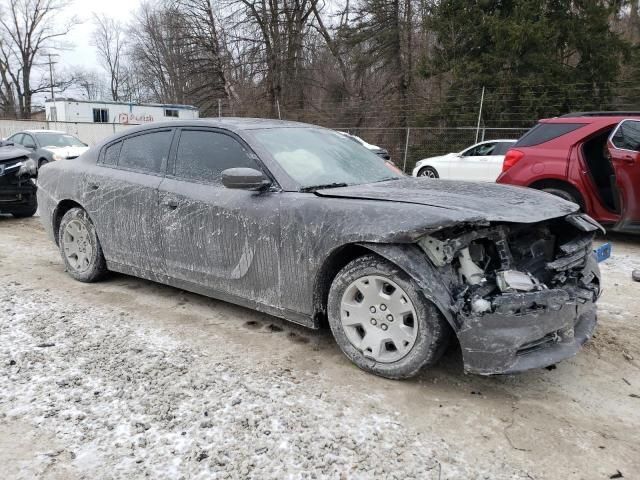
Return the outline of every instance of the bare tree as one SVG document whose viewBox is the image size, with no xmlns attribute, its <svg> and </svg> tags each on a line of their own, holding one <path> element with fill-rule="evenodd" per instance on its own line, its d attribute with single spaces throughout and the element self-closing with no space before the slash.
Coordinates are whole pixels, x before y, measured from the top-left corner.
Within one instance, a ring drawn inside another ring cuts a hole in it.
<svg viewBox="0 0 640 480">
<path fill-rule="evenodd" d="M 301 80 L 304 62 L 304 41 L 309 33 L 314 12 L 317 8 L 319 0 L 285 0 L 281 1 L 251 0 L 235 0 L 234 4 L 240 8 L 233 15 L 241 15 L 240 22 L 264 52 L 265 64 L 265 77 L 268 97 L 271 104 L 272 114 L 277 115 L 275 103 L 285 96 L 298 108 L 303 108 L 304 86 Z"/>
<path fill-rule="evenodd" d="M 0 115 L 4 116 L 15 117 L 16 113 L 15 106 L 15 101 L 13 89 L 9 72 L 9 66 L 4 60 L 3 56 L 0 56 Z M 0 36 L 0 51 L 4 50 L 2 44 L 3 40 Z M 1 10 L 0 14 L 2 14 Z"/>
<path fill-rule="evenodd" d="M 73 83 L 76 88 L 79 89 L 85 99 L 90 100 L 100 100 L 104 98 L 105 91 L 107 90 L 106 86 L 101 74 L 94 70 L 84 69 L 76 67 L 74 75 Z"/>
<path fill-rule="evenodd" d="M 220 29 L 210 0 L 178 0 L 179 12 L 185 20 L 182 35 L 185 45 L 190 53 L 188 65 L 191 88 L 187 92 L 193 101 L 198 104 L 205 114 L 213 114 L 217 107 L 217 102 L 221 99 L 237 99 L 237 95 L 227 75 L 229 56 L 225 50 L 220 33 Z"/>
<path fill-rule="evenodd" d="M 45 91 L 52 86 L 44 79 L 34 85 L 32 77 L 39 55 L 54 47 L 53 41 L 67 34 L 77 21 L 74 17 L 61 25 L 57 25 L 55 21 L 57 16 L 68 4 L 68 0 L 8 0 L 8 4 L 0 17 L 0 35 L 4 40 L 0 45 L 0 56 L 4 64 L 8 67 L 7 74 L 16 91 L 18 115 L 23 118 L 30 118 L 33 95 Z"/>
<path fill-rule="evenodd" d="M 124 71 L 123 64 L 123 60 L 125 45 L 125 29 L 121 23 L 105 15 L 94 15 L 94 22 L 95 28 L 92 38 L 92 44 L 96 47 L 98 55 L 102 63 L 110 78 L 110 92 L 111 96 L 114 101 L 120 101 L 122 94 L 122 87 Z"/>
</svg>

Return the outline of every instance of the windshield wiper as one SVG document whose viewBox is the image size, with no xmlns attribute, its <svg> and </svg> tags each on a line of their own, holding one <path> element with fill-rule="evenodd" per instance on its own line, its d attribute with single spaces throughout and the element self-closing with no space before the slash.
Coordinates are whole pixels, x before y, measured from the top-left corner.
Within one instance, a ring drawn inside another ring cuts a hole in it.
<svg viewBox="0 0 640 480">
<path fill-rule="evenodd" d="M 302 193 L 303 192 L 307 192 L 314 191 L 320 189 L 333 188 L 344 187 L 348 186 L 348 184 L 344 182 L 335 182 L 333 183 L 323 184 L 305 187 L 301 188 Z"/>
</svg>

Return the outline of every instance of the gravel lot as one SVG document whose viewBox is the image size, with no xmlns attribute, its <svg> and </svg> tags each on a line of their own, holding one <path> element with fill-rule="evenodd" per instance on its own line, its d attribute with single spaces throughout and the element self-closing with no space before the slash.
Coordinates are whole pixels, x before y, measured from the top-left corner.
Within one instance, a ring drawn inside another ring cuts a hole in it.
<svg viewBox="0 0 640 480">
<path fill-rule="evenodd" d="M 288 478 L 440 478 L 607 479 L 619 472 L 626 478 L 640 477 L 640 283 L 631 282 L 631 269 L 640 267 L 640 239 L 614 238 L 614 257 L 604 265 L 605 293 L 600 304 L 600 323 L 595 337 L 578 356 L 550 370 L 543 369 L 520 375 L 487 378 L 463 375 L 458 351 L 452 347 L 439 366 L 410 381 L 393 382 L 360 372 L 343 357 L 327 331 L 313 332 L 259 313 L 119 274 L 102 283 L 87 285 L 73 281 L 64 272 L 55 246 L 46 239 L 37 219 L 0 218 L 0 478 Z"/>
</svg>

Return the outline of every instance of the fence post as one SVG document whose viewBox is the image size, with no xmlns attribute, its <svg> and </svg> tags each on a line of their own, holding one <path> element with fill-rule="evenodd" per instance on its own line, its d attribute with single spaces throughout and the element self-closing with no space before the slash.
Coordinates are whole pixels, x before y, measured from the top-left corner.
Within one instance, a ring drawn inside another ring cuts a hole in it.
<svg viewBox="0 0 640 480">
<path fill-rule="evenodd" d="M 476 134 L 475 143 L 478 143 L 478 139 L 480 126 L 483 104 L 485 91 L 485 87 L 483 85 L 482 89 L 480 105 L 477 124 Z"/>
<path fill-rule="evenodd" d="M 218 117 L 221 117 L 221 99 L 218 99 Z"/>
<path fill-rule="evenodd" d="M 403 166 L 403 172 L 406 173 L 407 156 L 408 152 L 409 144 L 410 133 L 410 129 L 411 128 L 407 127 L 405 143 L 404 157 Z"/>
<path fill-rule="evenodd" d="M 280 108 L 279 99 L 276 99 L 276 103 L 278 115 L 278 119 L 281 120 L 281 113 Z"/>
</svg>

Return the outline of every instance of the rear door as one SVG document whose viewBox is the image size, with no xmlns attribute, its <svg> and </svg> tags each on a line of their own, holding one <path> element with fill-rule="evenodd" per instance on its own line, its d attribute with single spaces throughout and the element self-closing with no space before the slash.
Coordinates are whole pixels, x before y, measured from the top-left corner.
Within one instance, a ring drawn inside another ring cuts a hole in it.
<svg viewBox="0 0 640 480">
<path fill-rule="evenodd" d="M 640 120 L 623 120 L 614 130 L 609 138 L 608 147 L 615 173 L 615 185 L 618 191 L 620 220 L 614 229 L 621 230 L 627 230 L 640 231 Z"/>
<path fill-rule="evenodd" d="M 163 177 L 174 132 L 173 128 L 165 128 L 144 131 L 108 144 L 101 150 L 98 163 L 95 168 L 84 180 L 85 204 L 97 227 L 105 257 L 110 262 L 137 268 L 147 272 L 159 274 L 164 273 L 164 267 L 158 222 L 158 187 Z"/>
<path fill-rule="evenodd" d="M 260 192 L 230 189 L 222 186 L 221 171 L 235 167 L 255 168 L 268 175 L 255 155 L 238 137 L 224 130 L 184 127 L 179 133 L 166 177 L 160 186 L 160 216 L 163 250 L 169 276 L 230 295 L 272 305 L 279 304 L 280 219 L 279 214 L 281 193 L 273 191 Z"/>
</svg>

